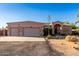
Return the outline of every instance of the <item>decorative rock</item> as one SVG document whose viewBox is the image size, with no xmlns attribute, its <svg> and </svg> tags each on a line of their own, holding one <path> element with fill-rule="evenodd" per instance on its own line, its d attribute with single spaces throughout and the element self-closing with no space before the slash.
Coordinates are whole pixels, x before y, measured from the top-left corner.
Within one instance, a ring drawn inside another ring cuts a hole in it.
<svg viewBox="0 0 79 59">
<path fill-rule="evenodd" d="M 73 47 L 74 48 L 78 50 L 79 50 L 79 45 L 78 44 Z"/>
<path fill-rule="evenodd" d="M 73 36 L 69 35 L 67 36 L 66 36 L 65 40 L 66 40 L 70 42 L 77 42 L 78 40 L 77 36 Z"/>
</svg>

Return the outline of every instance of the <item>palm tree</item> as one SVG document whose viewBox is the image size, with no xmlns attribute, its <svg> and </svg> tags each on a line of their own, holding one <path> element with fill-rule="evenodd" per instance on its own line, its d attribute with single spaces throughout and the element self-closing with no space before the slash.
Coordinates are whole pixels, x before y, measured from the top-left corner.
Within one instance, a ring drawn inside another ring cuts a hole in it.
<svg viewBox="0 0 79 59">
<path fill-rule="evenodd" d="M 50 27 L 50 23 L 51 17 L 52 16 L 48 15 L 48 35 L 50 35 L 50 29 L 49 31 Z"/>
<path fill-rule="evenodd" d="M 75 24 L 79 23 L 79 13 L 76 18 L 77 18 Z"/>
<path fill-rule="evenodd" d="M 75 23 L 75 24 L 79 23 L 79 21 L 78 19 Z"/>
<path fill-rule="evenodd" d="M 48 15 L 48 33 L 47 37 L 48 39 L 52 39 L 52 35 L 50 34 L 50 30 L 51 26 L 50 28 L 51 24 L 51 17 L 52 16 Z"/>
</svg>

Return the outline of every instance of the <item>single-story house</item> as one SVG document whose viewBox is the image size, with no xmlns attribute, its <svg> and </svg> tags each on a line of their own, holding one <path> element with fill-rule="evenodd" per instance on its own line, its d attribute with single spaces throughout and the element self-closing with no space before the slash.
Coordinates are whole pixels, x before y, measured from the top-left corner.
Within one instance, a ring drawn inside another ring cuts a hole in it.
<svg viewBox="0 0 79 59">
<path fill-rule="evenodd" d="M 37 22 L 31 21 L 25 21 L 23 22 L 15 22 L 7 23 L 8 25 L 8 36 L 43 36 L 44 32 L 43 33 L 43 29 L 47 28 L 48 27 L 48 24 L 46 23 Z M 66 34 L 71 34 L 72 33 L 72 29 L 70 25 L 66 24 L 63 23 L 63 22 L 55 21 L 57 22 L 52 22 L 50 26 L 51 26 L 52 30 L 52 34 L 61 34 L 59 33 Z M 46 27 L 46 26 L 47 26 L 47 27 Z"/>
</svg>

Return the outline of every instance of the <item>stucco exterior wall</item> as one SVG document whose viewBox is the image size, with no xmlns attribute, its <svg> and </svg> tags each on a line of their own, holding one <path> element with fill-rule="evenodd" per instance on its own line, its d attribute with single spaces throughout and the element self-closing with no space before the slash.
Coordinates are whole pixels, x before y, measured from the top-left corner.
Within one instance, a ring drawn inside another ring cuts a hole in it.
<svg viewBox="0 0 79 59">
<path fill-rule="evenodd" d="M 72 34 L 72 28 L 70 26 L 64 25 L 63 26 L 63 32 L 66 34 Z"/>
<path fill-rule="evenodd" d="M 32 35 L 37 36 L 42 36 L 43 35 L 42 31 L 42 27 L 45 25 L 42 23 L 34 23 L 30 22 L 32 23 L 9 23 L 8 26 L 8 35 L 10 36 L 34 36 Z M 27 35 L 25 35 L 25 34 L 26 34 Z"/>
<path fill-rule="evenodd" d="M 53 22 L 52 25 L 52 33 L 55 34 L 55 30 L 54 32 L 55 28 L 55 25 L 59 24 L 61 29 L 60 28 L 60 33 L 68 35 L 66 34 L 72 34 L 72 30 L 71 26 L 67 25 L 63 24 L 65 23 L 59 22 Z"/>
<path fill-rule="evenodd" d="M 13 23 L 8 23 L 8 36 L 34 36 L 32 35 L 37 36 L 43 36 L 43 29 L 42 29 L 44 25 L 45 27 L 45 23 L 33 22 L 15 22 Z M 63 34 L 71 34 L 72 32 L 72 28 L 70 26 L 66 25 L 65 25 L 61 22 L 53 22 L 52 25 L 52 34 L 55 34 L 54 29 L 55 31 L 54 27 L 55 28 L 54 26 L 57 24 L 59 24 L 61 26 L 62 30 L 60 31 L 63 31 Z"/>
</svg>

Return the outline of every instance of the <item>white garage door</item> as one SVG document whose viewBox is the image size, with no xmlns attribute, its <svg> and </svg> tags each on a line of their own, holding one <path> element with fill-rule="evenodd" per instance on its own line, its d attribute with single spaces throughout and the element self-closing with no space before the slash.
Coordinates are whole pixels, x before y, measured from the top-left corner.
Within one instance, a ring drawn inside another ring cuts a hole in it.
<svg viewBox="0 0 79 59">
<path fill-rule="evenodd" d="M 11 28 L 11 36 L 18 36 L 18 29 L 13 28 L 12 30 Z"/>
<path fill-rule="evenodd" d="M 24 28 L 24 36 L 40 36 L 41 34 L 40 29 L 38 28 Z"/>
</svg>

